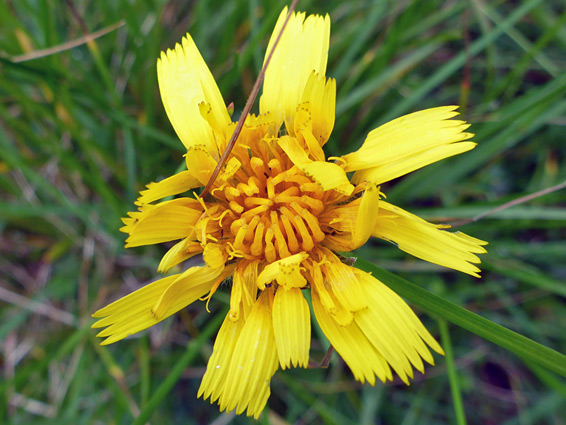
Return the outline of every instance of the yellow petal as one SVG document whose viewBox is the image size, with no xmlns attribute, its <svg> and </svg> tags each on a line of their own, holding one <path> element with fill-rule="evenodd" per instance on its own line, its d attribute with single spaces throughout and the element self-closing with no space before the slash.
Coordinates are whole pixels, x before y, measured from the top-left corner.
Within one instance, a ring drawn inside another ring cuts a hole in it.
<svg viewBox="0 0 566 425">
<path fill-rule="evenodd" d="M 94 313 L 92 317 L 103 318 L 96 322 L 92 327 L 107 327 L 96 336 L 107 338 L 100 345 L 111 344 L 156 324 L 171 315 L 203 296 L 210 290 L 218 274 L 211 274 L 207 267 L 196 267 L 189 273 L 174 275 L 158 280 L 118 300 Z M 175 299 L 168 299 L 167 308 L 157 317 L 152 309 L 156 301 L 175 283 Z M 202 275 L 210 276 L 211 281 L 203 281 Z"/>
<path fill-rule="evenodd" d="M 346 326 L 340 326 L 326 310 L 321 303 L 317 291 L 311 291 L 313 308 L 317 320 L 324 333 L 332 345 L 351 369 L 355 379 L 363 383 L 367 380 L 371 385 L 375 385 L 375 375 L 382 381 L 392 380 L 392 374 L 389 366 L 383 357 L 368 340 L 354 321 Z"/>
<path fill-rule="evenodd" d="M 273 307 L 273 326 L 276 345 L 280 364 L 283 369 L 289 368 L 291 364 L 295 367 L 307 367 L 308 363 L 311 331 L 309 307 L 300 289 L 296 288 L 286 289 L 282 287 L 277 290 L 274 298 Z"/>
<path fill-rule="evenodd" d="M 365 244 L 371 235 L 377 221 L 380 190 L 370 181 L 369 181 L 362 196 L 352 237 L 352 246 L 351 250 L 356 249 Z"/>
<path fill-rule="evenodd" d="M 342 263 L 331 251 L 324 249 L 328 262 L 321 266 L 325 277 L 325 281 L 329 284 L 335 296 L 346 309 L 352 312 L 360 311 L 367 308 L 367 301 L 357 278 L 353 272 L 353 268 Z"/>
<path fill-rule="evenodd" d="M 203 249 L 199 241 L 192 240 L 189 238 L 185 238 L 169 249 L 160 262 L 158 268 L 158 272 L 163 273 L 167 273 L 171 268 L 192 257 L 197 254 L 201 253 Z"/>
<path fill-rule="evenodd" d="M 413 113 L 394 120 L 381 126 L 369 133 L 361 148 L 357 151 L 342 157 L 346 172 L 352 171 L 365 170 L 354 175 L 352 182 L 358 183 L 364 180 L 371 180 L 377 185 L 447 157 L 472 149 L 476 143 L 469 142 L 457 143 L 472 138 L 473 134 L 464 132 L 470 125 L 462 121 L 449 119 L 459 114 L 455 110 L 457 106 L 446 106 Z"/>
<path fill-rule="evenodd" d="M 246 119 L 241 133 L 238 138 L 238 142 L 233 149 L 235 149 L 239 146 L 246 147 L 252 145 L 267 135 L 271 135 L 275 137 L 279 134 L 279 129 L 280 123 L 276 125 L 273 115 L 269 113 L 259 115 L 249 114 Z M 226 131 L 226 142 L 231 137 L 237 124 L 238 123 L 233 123 Z M 221 146 L 221 151 L 225 150 L 225 146 Z M 247 148 L 244 153 L 248 154 Z"/>
<path fill-rule="evenodd" d="M 405 338 L 408 344 L 412 344 L 412 346 L 426 362 L 434 366 L 434 360 L 426 344 L 439 354 L 444 355 L 444 351 L 439 344 L 424 326 L 420 320 L 406 302 L 392 290 L 370 274 L 356 268 L 354 271 L 361 283 L 368 298 L 369 304 L 368 314 L 389 319 L 390 325 L 398 330 L 397 335 Z M 358 320 L 358 314 L 355 319 Z"/>
<path fill-rule="evenodd" d="M 300 288 L 305 287 L 307 283 L 305 278 L 301 274 L 301 264 L 308 256 L 306 252 L 301 252 L 271 263 L 264 268 L 257 278 L 257 285 L 259 289 L 264 290 L 267 284 L 275 280 L 276 280 L 278 284 L 286 288 Z"/>
<path fill-rule="evenodd" d="M 218 158 L 218 150 L 211 127 L 201 115 L 199 105 L 202 101 L 210 104 L 212 115 L 220 127 L 226 127 L 230 121 L 224 102 L 212 75 L 189 34 L 182 39 L 182 45 L 177 44 L 174 50 L 163 52 L 157 62 L 157 70 L 159 86 L 162 100 L 169 119 L 180 139 L 187 149 L 196 144 L 205 144 L 208 152 Z"/>
<path fill-rule="evenodd" d="M 208 150 L 206 146 L 202 144 L 195 144 L 187 149 L 188 151 L 185 157 L 188 170 L 193 177 L 200 182 L 202 186 L 205 186 L 208 182 L 217 164 L 217 162 Z"/>
<path fill-rule="evenodd" d="M 203 295 L 199 293 L 200 295 L 193 299 L 194 290 L 191 288 L 205 286 L 210 289 L 225 267 L 223 263 L 217 267 L 210 267 L 208 264 L 203 267 L 193 267 L 185 271 L 162 292 L 152 308 L 152 312 L 156 320 L 160 321 L 174 313 Z M 190 301 L 185 304 L 186 299 Z"/>
<path fill-rule="evenodd" d="M 267 291 L 264 291 L 255 304 L 240 334 L 235 346 L 229 368 L 222 391 L 219 398 L 220 410 L 232 411 L 236 407 L 236 413 L 240 414 L 247 409 L 247 416 L 258 417 L 266 403 L 270 393 L 269 387 L 270 381 L 278 366 L 277 355 L 272 323 L 272 314 L 269 302 Z"/>
<path fill-rule="evenodd" d="M 321 185 L 322 190 L 327 191 L 333 189 L 348 196 L 353 192 L 354 188 L 350 183 L 346 174 L 340 166 L 334 163 L 319 161 L 312 161 L 304 150 L 295 138 L 288 136 L 284 136 L 279 139 L 279 144 L 291 160 L 305 175 Z"/>
<path fill-rule="evenodd" d="M 185 192 L 191 189 L 201 186 L 200 182 L 191 175 L 189 171 L 182 171 L 182 172 L 167 178 L 157 183 L 153 182 L 146 185 L 147 189 L 140 192 L 140 196 L 135 203 L 138 205 L 142 205 L 170 196 Z"/>
<path fill-rule="evenodd" d="M 319 140 L 313 135 L 311 131 L 303 131 L 299 133 L 301 137 L 302 136 L 304 140 L 309 152 L 309 156 L 311 156 L 315 161 L 324 162 L 326 158 L 324 152 L 322 148 Z"/>
<path fill-rule="evenodd" d="M 206 264 L 211 268 L 215 269 L 219 268 L 224 267 L 227 259 L 227 255 L 220 244 L 211 243 L 207 243 L 204 248 L 203 255 L 203 259 Z"/>
<path fill-rule="evenodd" d="M 219 174 L 217 181 L 220 183 L 226 182 L 229 179 L 239 170 L 241 166 L 241 162 L 236 158 L 232 157 L 223 166 L 222 170 Z"/>
<path fill-rule="evenodd" d="M 303 166 L 302 170 L 306 176 L 319 183 L 324 191 L 332 189 L 347 196 L 350 196 L 354 190 L 354 186 L 349 181 L 343 169 L 338 165 L 334 163 L 317 161 L 314 161 Z"/>
<path fill-rule="evenodd" d="M 353 315 L 349 309 L 345 308 L 343 304 L 339 301 L 330 287 L 330 285 L 327 286 L 323 277 L 320 265 L 316 265 L 310 270 L 311 274 L 311 292 L 316 291 L 322 306 L 329 315 L 341 326 L 346 326 L 352 323 L 353 319 Z"/>
<path fill-rule="evenodd" d="M 305 86 L 302 98 L 302 102 L 308 102 L 312 121 L 312 133 L 316 138 L 320 146 L 324 145 L 328 140 L 333 129 L 335 118 L 336 90 L 336 81 L 331 78 L 327 79 L 322 75 L 312 72 Z"/>
<path fill-rule="evenodd" d="M 240 308 L 242 299 L 243 287 L 241 273 L 236 270 L 233 277 L 231 290 L 230 297 L 230 308 L 229 312 L 227 316 L 230 320 L 234 321 L 238 321 L 240 317 Z"/>
<path fill-rule="evenodd" d="M 260 112 L 263 114 L 269 111 L 273 113 L 276 122 L 281 123 L 285 121 L 288 132 L 292 134 L 294 129 L 293 120 L 297 106 L 301 101 L 305 86 L 313 70 L 321 75 L 325 75 L 328 53 L 330 30 L 330 20 L 328 16 L 309 15 L 305 21 L 305 13 L 293 13 L 277 46 L 266 71 L 263 87 L 263 93 L 260 99 Z M 287 15 L 287 7 L 280 14 L 267 49 L 266 59 L 278 35 Z"/>
<path fill-rule="evenodd" d="M 242 271 L 240 275 L 242 282 L 242 286 L 243 290 L 242 295 L 242 305 L 245 319 L 247 319 L 252 309 L 256 302 L 258 290 L 256 282 L 257 282 L 258 270 L 259 261 L 251 261 L 243 266 L 241 269 Z M 234 273 L 234 277 L 236 278 L 236 273 Z"/>
<path fill-rule="evenodd" d="M 371 275 L 359 270 L 355 271 L 365 291 L 370 308 L 355 314 L 355 320 L 362 331 L 398 374 L 404 382 L 408 384 L 408 378 L 412 378 L 413 374 L 411 364 L 423 374 L 424 368 L 421 357 L 430 364 L 434 365 L 434 360 L 424 342 L 429 344 L 438 353 L 443 354 L 443 350 L 425 328 L 417 317 L 401 298 L 389 288 Z"/>
<path fill-rule="evenodd" d="M 222 393 L 224 388 L 231 361 L 234 354 L 234 349 L 244 324 L 243 318 L 234 321 L 226 317 L 219 331 L 215 341 L 212 354 L 208 362 L 206 371 L 203 377 L 199 388 L 197 398 L 202 396 L 205 400 L 210 397 L 210 403 L 215 402 Z"/>
<path fill-rule="evenodd" d="M 379 184 L 390 181 L 394 179 L 430 164 L 455 155 L 466 152 L 474 148 L 478 144 L 471 142 L 462 142 L 439 146 L 423 152 L 415 152 L 415 155 L 404 158 L 400 158 L 395 162 L 390 162 L 381 166 L 358 171 L 352 176 L 352 183 L 360 183 L 364 181 L 370 181 Z"/>
<path fill-rule="evenodd" d="M 245 318 L 247 318 L 257 299 L 257 288 L 256 284 L 257 276 L 258 261 L 250 261 L 252 262 L 243 261 L 238 264 L 233 274 L 233 279 L 230 300 L 230 308 L 228 316 L 232 321 L 236 321 L 240 319 L 242 309 Z"/>
<path fill-rule="evenodd" d="M 437 226 L 386 202 L 380 201 L 379 216 L 372 235 L 395 243 L 400 249 L 414 256 L 429 262 L 454 269 L 478 277 L 479 269 L 471 263 L 479 264 L 481 260 L 474 254 L 481 254 L 487 252 L 482 246 L 488 243 L 459 232 L 453 233 L 440 229 L 447 226 Z"/>
<path fill-rule="evenodd" d="M 163 202 L 154 206 L 144 205 L 144 211 L 132 214 L 136 221 L 123 229 L 129 232 L 130 236 L 126 240 L 126 247 L 132 247 L 159 243 L 184 238 L 190 234 L 196 222 L 202 214 L 202 210 L 198 204 L 196 204 L 194 199 L 186 198 L 180 198 L 169 201 Z"/>
<path fill-rule="evenodd" d="M 311 110 L 311 105 L 307 102 L 302 102 L 297 108 L 294 123 L 295 127 L 294 132 L 295 136 L 301 145 L 305 146 L 308 157 L 313 160 L 318 161 L 325 161 L 325 155 L 320 142 L 313 134 L 313 120 Z"/>
</svg>

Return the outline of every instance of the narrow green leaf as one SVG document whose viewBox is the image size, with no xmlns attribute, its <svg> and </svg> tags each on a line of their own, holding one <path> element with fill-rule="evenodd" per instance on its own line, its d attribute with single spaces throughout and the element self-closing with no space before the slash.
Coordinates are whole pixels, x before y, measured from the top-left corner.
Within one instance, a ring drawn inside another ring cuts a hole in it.
<svg viewBox="0 0 566 425">
<path fill-rule="evenodd" d="M 452 397 L 455 416 L 457 425 L 466 425 L 467 423 L 463 403 L 459 380 L 455 365 L 453 349 L 450 336 L 448 324 L 446 320 L 438 320 L 442 343 L 445 353 L 445 359 Z"/>
<path fill-rule="evenodd" d="M 216 314 L 207 325 L 199 336 L 188 344 L 185 353 L 180 357 L 172 368 L 170 373 L 156 390 L 133 423 L 132 425 L 141 425 L 146 423 L 149 419 L 154 411 L 171 390 L 180 378 L 183 372 L 188 365 L 196 356 L 199 352 L 203 344 L 219 329 L 220 325 L 224 319 L 227 309 Z"/>
<path fill-rule="evenodd" d="M 505 33 L 519 46 L 526 52 L 530 52 L 534 51 L 532 43 L 518 30 L 511 26 L 505 28 Z M 490 19 L 494 23 L 496 27 L 502 25 L 503 17 L 493 8 L 487 3 L 476 1 L 471 3 L 475 8 Z M 557 66 L 542 52 L 537 52 L 533 56 L 540 66 L 550 74 L 553 76 L 557 76 L 560 72 Z"/>
<path fill-rule="evenodd" d="M 553 220 L 566 221 L 566 208 L 549 206 L 514 206 L 504 210 L 498 211 L 493 214 L 486 217 L 482 220 L 531 220 L 535 221 L 546 220 Z M 453 219 L 470 219 L 485 213 L 496 207 L 497 205 L 491 206 L 466 206 L 447 208 L 411 209 L 413 213 L 424 219 L 444 218 Z M 500 200 L 499 204 L 504 203 L 504 200 Z"/>
<path fill-rule="evenodd" d="M 513 13 L 492 30 L 470 45 L 469 50 L 462 52 L 436 71 L 434 74 L 421 84 L 417 90 L 410 96 L 393 107 L 381 120 L 381 122 L 386 122 L 405 113 L 425 97 L 429 93 L 445 81 L 450 76 L 464 65 L 470 59 L 485 49 L 506 31 L 514 25 L 530 11 L 542 2 L 542 0 L 531 0 L 516 8 Z"/>
<path fill-rule="evenodd" d="M 333 405 L 325 403 L 323 396 L 317 397 L 310 391 L 307 390 L 304 385 L 301 385 L 298 381 L 287 374 L 282 373 L 278 376 L 294 394 L 298 395 L 303 402 L 309 405 L 312 410 L 316 411 L 323 423 L 333 425 L 348 423 L 352 423 L 352 420 L 341 413 Z"/>
<path fill-rule="evenodd" d="M 492 255 L 488 260 L 484 262 L 486 270 L 491 270 L 497 273 L 508 276 L 516 280 L 554 293 L 566 297 L 566 286 L 562 282 L 547 275 L 537 268 L 533 266 L 520 261 L 501 258 Z"/>
<path fill-rule="evenodd" d="M 566 356 L 556 351 L 480 316 L 463 308 L 424 289 L 419 287 L 408 281 L 378 267 L 364 259 L 359 258 L 356 263 L 359 268 L 371 273 L 401 296 L 430 313 L 435 314 L 446 320 L 496 344 L 514 353 L 524 359 L 538 364 L 566 378 Z"/>
</svg>

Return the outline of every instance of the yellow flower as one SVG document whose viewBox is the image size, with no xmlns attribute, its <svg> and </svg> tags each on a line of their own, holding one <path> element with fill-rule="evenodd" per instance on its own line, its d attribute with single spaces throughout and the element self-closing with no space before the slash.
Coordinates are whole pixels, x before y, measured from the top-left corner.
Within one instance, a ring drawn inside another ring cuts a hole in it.
<svg viewBox="0 0 566 425">
<path fill-rule="evenodd" d="M 422 259 L 478 277 L 477 254 L 485 252 L 482 241 L 461 233 L 449 232 L 384 201 L 378 185 L 439 160 L 474 148 L 466 122 L 451 119 L 458 114 L 453 106 L 434 108 L 404 116 L 371 131 L 360 149 L 327 163 L 322 147 L 329 138 L 334 125 L 336 81 L 325 77 L 330 28 L 330 18 L 294 12 L 266 71 L 259 116 L 249 116 L 229 158 L 207 196 L 188 195 L 161 202 L 156 202 L 206 185 L 235 128 L 214 79 L 189 34 L 174 49 L 162 54 L 157 64 L 160 93 L 168 116 L 186 150 L 187 170 L 147 187 L 137 200 L 138 211 L 129 213 L 121 230 L 129 235 L 125 246 L 130 247 L 179 240 L 163 257 L 158 270 L 164 273 L 193 256 L 202 255 L 202 264 L 152 283 L 94 313 L 96 327 L 106 327 L 99 334 L 107 345 L 154 325 L 202 297 L 210 297 L 224 280 L 232 276 L 230 310 L 220 329 L 198 395 L 219 403 L 221 409 L 258 417 L 270 396 L 270 380 L 277 369 L 308 366 L 312 318 L 304 293 L 309 291 L 315 317 L 328 339 L 361 383 L 393 379 L 393 371 L 407 384 L 415 369 L 424 372 L 423 361 L 435 363 L 428 347 L 442 355 L 442 349 L 403 300 L 375 277 L 343 262 L 337 252 L 354 251 L 372 236 L 394 242 L 400 249 Z M 285 19 L 287 8 L 281 13 L 268 48 L 268 52 Z"/>
</svg>

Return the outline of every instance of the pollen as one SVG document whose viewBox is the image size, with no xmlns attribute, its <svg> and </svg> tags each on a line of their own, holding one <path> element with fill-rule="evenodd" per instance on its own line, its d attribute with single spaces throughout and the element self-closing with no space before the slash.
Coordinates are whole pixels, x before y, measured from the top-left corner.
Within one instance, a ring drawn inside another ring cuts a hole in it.
<svg viewBox="0 0 566 425">
<path fill-rule="evenodd" d="M 241 160 L 241 166 L 231 177 L 214 188 L 203 202 L 208 205 L 215 205 L 219 207 L 212 214 L 210 209 L 202 216 L 199 228 L 206 226 L 208 237 L 212 236 L 226 247 L 231 256 L 235 255 L 251 260 L 273 262 L 301 252 L 309 252 L 324 241 L 325 235 L 318 217 L 325 211 L 324 196 L 321 186 L 303 173 L 284 153 L 278 146 L 277 139 L 254 131 L 255 139 L 249 134 L 244 136 L 247 140 L 246 145 L 237 145 L 232 155 Z M 213 231 L 211 222 L 216 226 Z"/>
</svg>

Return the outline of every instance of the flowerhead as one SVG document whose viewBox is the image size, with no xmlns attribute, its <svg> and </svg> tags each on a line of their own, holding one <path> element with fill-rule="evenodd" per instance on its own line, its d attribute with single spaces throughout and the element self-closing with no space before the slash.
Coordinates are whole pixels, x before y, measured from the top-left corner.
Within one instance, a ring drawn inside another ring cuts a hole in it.
<svg viewBox="0 0 566 425">
<path fill-rule="evenodd" d="M 97 336 L 106 337 L 102 344 L 111 344 L 161 321 L 200 298 L 209 299 L 226 279 L 231 278 L 230 309 L 220 329 L 198 395 L 219 403 L 221 409 L 258 417 L 270 396 L 270 380 L 278 368 L 308 367 L 312 316 L 305 295 L 311 299 L 315 319 L 357 380 L 372 384 L 398 376 L 408 384 L 414 369 L 424 372 L 424 362 L 435 364 L 430 349 L 442 355 L 442 349 L 405 302 L 375 277 L 344 262 L 339 253 L 357 249 L 373 237 L 393 242 L 402 250 L 427 261 L 477 276 L 478 254 L 485 252 L 482 241 L 461 233 L 451 233 L 385 201 L 379 185 L 439 160 L 474 148 L 466 122 L 453 119 L 457 114 L 453 106 L 425 110 L 401 117 L 370 132 L 359 150 L 328 162 L 323 149 L 334 127 L 336 81 L 325 76 L 330 28 L 329 17 L 293 13 L 266 72 L 258 116 L 248 116 L 234 148 L 208 195 L 201 199 L 195 190 L 206 185 L 235 128 L 217 86 L 190 35 L 162 55 L 157 64 L 160 93 L 168 116 L 186 151 L 187 170 L 147 186 L 136 201 L 138 209 L 123 220 L 127 247 L 178 241 L 162 258 L 158 270 L 165 274 L 193 256 L 202 258 L 201 265 L 164 277 L 97 311 L 95 327 L 105 327 Z M 267 51 L 273 44 L 287 13 L 282 10 Z"/>
</svg>

